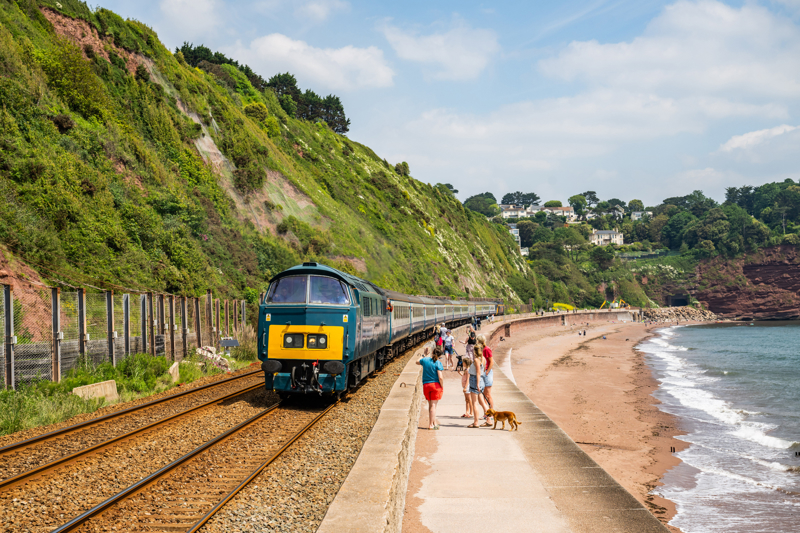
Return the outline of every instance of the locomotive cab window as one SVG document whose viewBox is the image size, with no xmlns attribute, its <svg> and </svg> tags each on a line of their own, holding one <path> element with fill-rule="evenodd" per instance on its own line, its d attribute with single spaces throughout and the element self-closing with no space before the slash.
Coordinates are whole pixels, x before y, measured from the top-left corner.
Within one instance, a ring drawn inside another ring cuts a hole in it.
<svg viewBox="0 0 800 533">
<path fill-rule="evenodd" d="M 338 279 L 322 276 L 316 276 L 312 275 L 310 278 L 310 296 L 309 303 L 314 304 L 346 305 L 350 303 L 345 286 Z"/>
<path fill-rule="evenodd" d="M 278 280 L 270 286 L 269 292 L 267 298 L 267 303 L 306 303 L 307 281 L 307 276 L 288 276 Z"/>
</svg>

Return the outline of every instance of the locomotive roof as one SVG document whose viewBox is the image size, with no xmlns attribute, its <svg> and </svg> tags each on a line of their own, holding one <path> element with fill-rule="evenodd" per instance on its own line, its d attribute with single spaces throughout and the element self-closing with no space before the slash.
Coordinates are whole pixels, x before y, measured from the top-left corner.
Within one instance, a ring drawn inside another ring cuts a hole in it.
<svg viewBox="0 0 800 533">
<path fill-rule="evenodd" d="M 439 299 L 409 295 L 395 291 L 383 289 L 368 281 L 346 273 L 325 265 L 313 262 L 306 262 L 300 265 L 297 265 L 281 272 L 270 279 L 270 283 L 282 277 L 301 274 L 310 274 L 325 275 L 337 278 L 354 287 L 363 292 L 372 292 L 391 299 L 413 303 L 418 303 L 436 305 L 467 305 L 481 302 L 473 302 L 445 299 Z"/>
<path fill-rule="evenodd" d="M 363 292 L 371 292 L 383 295 L 385 291 L 370 282 L 322 264 L 311 262 L 306 262 L 300 265 L 297 265 L 279 273 L 270 280 L 270 283 L 282 277 L 301 274 L 313 274 L 331 276 L 339 279 Z"/>
</svg>

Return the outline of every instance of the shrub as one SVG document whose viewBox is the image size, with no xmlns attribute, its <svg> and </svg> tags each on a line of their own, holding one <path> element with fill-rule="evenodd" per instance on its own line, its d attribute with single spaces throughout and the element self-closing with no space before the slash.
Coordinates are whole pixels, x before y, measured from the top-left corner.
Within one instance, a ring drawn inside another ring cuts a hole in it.
<svg viewBox="0 0 800 533">
<path fill-rule="evenodd" d="M 71 130 L 75 125 L 75 123 L 69 115 L 60 114 L 50 118 L 61 134 L 64 134 Z"/>
<path fill-rule="evenodd" d="M 61 97 L 70 108 L 88 118 L 94 116 L 102 119 L 109 104 L 104 87 L 95 75 L 90 65 L 84 58 L 80 50 L 65 39 L 57 39 L 54 48 L 50 53 L 37 49 L 34 53 L 35 58 L 47 76 L 50 87 Z"/>
<path fill-rule="evenodd" d="M 257 102 L 249 104 L 244 107 L 244 113 L 258 123 L 262 123 L 269 117 L 269 113 L 266 106 L 263 103 Z"/>
</svg>

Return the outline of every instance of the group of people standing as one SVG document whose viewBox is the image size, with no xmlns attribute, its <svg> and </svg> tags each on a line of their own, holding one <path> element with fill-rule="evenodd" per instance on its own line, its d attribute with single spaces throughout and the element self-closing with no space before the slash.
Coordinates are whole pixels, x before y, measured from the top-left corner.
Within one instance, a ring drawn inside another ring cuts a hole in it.
<svg viewBox="0 0 800 533">
<path fill-rule="evenodd" d="M 475 428 L 489 426 L 493 423 L 490 417 L 485 416 L 486 410 L 494 408 L 491 392 L 493 381 L 493 355 L 491 349 L 485 345 L 485 336 L 476 334 L 474 327 L 468 326 L 466 339 L 460 342 L 466 346 L 465 356 L 458 356 L 458 362 L 452 369 L 462 375 L 461 381 L 466 405 L 466 411 L 461 418 L 473 418 L 472 423 L 466 427 Z M 452 331 L 445 328 L 443 323 L 435 339 L 435 347 L 429 356 L 429 347 L 425 348 L 423 355 L 417 362 L 423 369 L 423 393 L 429 404 L 429 429 L 438 430 L 439 426 L 436 416 L 436 406 L 443 396 L 444 386 L 444 366 L 441 359 L 444 354 L 447 371 L 453 367 L 454 344 L 455 340 L 452 335 Z M 479 418 L 478 411 L 479 404 L 483 411 L 483 416 Z"/>
</svg>

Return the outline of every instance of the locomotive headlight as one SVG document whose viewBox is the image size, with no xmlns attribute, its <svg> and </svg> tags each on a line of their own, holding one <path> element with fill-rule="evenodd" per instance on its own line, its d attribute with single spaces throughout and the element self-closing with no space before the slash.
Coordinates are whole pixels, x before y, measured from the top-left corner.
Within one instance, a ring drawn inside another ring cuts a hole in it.
<svg viewBox="0 0 800 533">
<path fill-rule="evenodd" d="M 327 335 L 323 334 L 312 334 L 308 336 L 308 349 L 325 349 L 327 346 Z"/>
<path fill-rule="evenodd" d="M 285 334 L 284 337 L 283 348 L 303 348 L 303 334 L 290 333 L 292 334 Z"/>
</svg>

